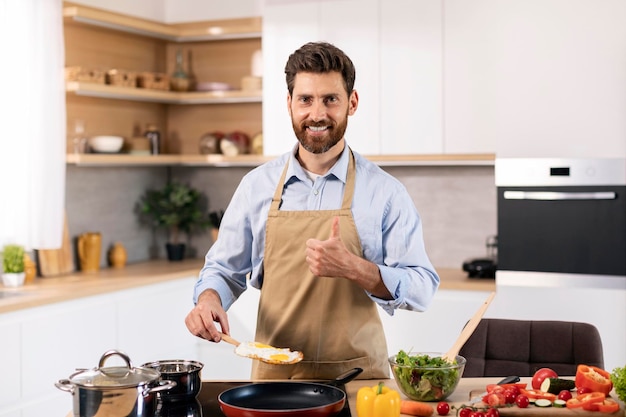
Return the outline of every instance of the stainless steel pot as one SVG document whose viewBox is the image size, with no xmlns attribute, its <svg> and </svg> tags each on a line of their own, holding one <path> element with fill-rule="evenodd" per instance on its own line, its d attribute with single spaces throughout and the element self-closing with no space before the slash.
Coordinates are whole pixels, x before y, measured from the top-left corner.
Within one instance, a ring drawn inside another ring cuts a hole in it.
<svg viewBox="0 0 626 417">
<path fill-rule="evenodd" d="M 202 385 L 201 376 L 201 371 L 204 365 L 200 362 L 191 360 L 181 360 L 176 359 L 172 360 L 162 360 L 146 363 L 140 366 L 144 368 L 154 369 L 159 372 L 164 380 L 168 380 L 176 382 L 177 386 L 170 390 L 160 392 L 159 397 L 164 401 L 171 401 L 188 400 L 196 397 L 199 393 Z"/>
<path fill-rule="evenodd" d="M 130 359 L 125 353 L 115 350 L 111 350 L 104 353 L 100 359 L 98 367 L 90 370 L 81 370 L 73 374 L 67 379 L 59 380 L 55 385 L 58 389 L 71 393 L 73 397 L 73 416 L 78 417 L 117 417 L 121 416 L 136 417 L 154 416 L 156 408 L 156 392 L 168 390 L 176 386 L 176 382 L 167 380 L 160 380 L 161 376 L 159 372 L 153 369 L 132 366 Z M 112 356 L 120 356 L 127 366 L 104 367 L 105 361 Z"/>
</svg>

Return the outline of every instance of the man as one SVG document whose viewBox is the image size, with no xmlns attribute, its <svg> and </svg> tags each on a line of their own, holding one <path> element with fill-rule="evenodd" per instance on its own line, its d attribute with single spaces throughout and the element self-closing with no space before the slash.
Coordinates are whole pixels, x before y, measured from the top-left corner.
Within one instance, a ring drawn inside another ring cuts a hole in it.
<svg viewBox="0 0 626 417">
<path fill-rule="evenodd" d="M 330 379 L 354 367 L 364 368 L 360 378 L 368 379 L 389 377 L 386 342 L 376 304 L 392 315 L 395 308 L 425 311 L 439 285 L 439 278 L 428 258 L 423 243 L 421 219 L 410 197 L 401 183 L 349 148 L 344 137 L 348 118 L 357 110 L 359 98 L 354 88 L 355 71 L 351 60 L 335 46 L 321 42 L 305 44 L 289 57 L 285 70 L 288 90 L 287 103 L 298 144 L 292 151 L 251 171 L 242 179 L 222 220 L 219 237 L 207 254 L 194 294 L 196 305 L 185 320 L 190 333 L 214 342 L 221 341 L 215 321 L 227 335 L 230 330 L 226 310 L 246 288 L 246 274 L 251 273 L 250 284 L 261 290 L 255 341 L 304 352 L 304 361 L 294 365 L 275 365 L 254 361 L 252 377 L 271 379 L 289 378 Z"/>
</svg>

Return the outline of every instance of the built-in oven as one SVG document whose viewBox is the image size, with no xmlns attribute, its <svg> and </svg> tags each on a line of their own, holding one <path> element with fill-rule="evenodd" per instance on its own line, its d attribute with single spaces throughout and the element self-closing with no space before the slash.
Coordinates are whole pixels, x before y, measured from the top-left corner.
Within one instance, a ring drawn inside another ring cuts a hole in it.
<svg viewBox="0 0 626 417">
<path fill-rule="evenodd" d="M 593 278 L 600 286 L 624 286 L 624 279 L 611 281 L 612 277 L 626 278 L 626 159 L 496 158 L 495 177 L 497 190 L 498 262 L 497 278 L 507 275 L 507 271 L 537 272 L 546 274 L 577 276 L 582 279 Z"/>
</svg>

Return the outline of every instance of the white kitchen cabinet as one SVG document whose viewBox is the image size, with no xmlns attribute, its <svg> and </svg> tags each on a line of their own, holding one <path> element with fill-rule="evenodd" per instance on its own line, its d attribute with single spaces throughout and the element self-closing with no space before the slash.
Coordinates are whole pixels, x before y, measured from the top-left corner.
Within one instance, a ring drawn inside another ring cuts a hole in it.
<svg viewBox="0 0 626 417">
<path fill-rule="evenodd" d="M 496 148 L 496 138 L 497 82 L 498 76 L 495 63 L 497 58 L 498 27 L 501 23 L 498 14 L 498 2 L 493 0 L 476 0 L 469 2 L 462 0 L 447 0 L 443 2 L 444 23 L 443 28 L 443 76 L 444 82 L 442 90 L 444 115 L 443 153 L 494 153 Z"/>
<path fill-rule="evenodd" d="M 0 369 L 2 369 L 4 377 L 0 378 L 0 391 L 2 394 L 0 397 L 0 410 L 5 407 L 9 407 L 13 403 L 21 397 L 22 377 L 20 366 L 21 361 L 20 340 L 20 324 L 13 318 L 4 318 L 0 317 L 0 333 L 2 336 L 2 342 L 0 342 Z M 0 416 L 4 416 L 1 412 Z"/>
<path fill-rule="evenodd" d="M 496 61 L 489 75 L 495 84 L 495 116 L 493 120 L 496 128 L 498 157 L 613 157 L 626 154 L 626 44 L 626 2 L 619 0 L 573 0 L 565 2 L 558 0 L 500 2 L 492 0 L 491 4 L 496 10 L 496 29 L 492 36 Z"/>
<path fill-rule="evenodd" d="M 443 147 L 443 113 L 442 27 L 443 23 L 442 6 L 443 1 L 388 0 L 380 2 L 380 82 L 380 150 L 382 154 L 440 154 L 448 150 Z"/>
<path fill-rule="evenodd" d="M 193 307 L 192 292 L 196 277 L 184 279 L 144 288 L 139 288 L 122 292 L 116 297 L 117 315 L 116 319 L 117 339 L 117 346 L 128 353 L 136 366 L 146 362 L 165 359 L 187 359 L 194 358 L 196 338 L 187 330 L 184 320 L 186 316 Z"/>
<path fill-rule="evenodd" d="M 263 38 L 264 70 L 263 103 L 264 155 L 279 155 L 289 150 L 297 141 L 294 135 L 287 107 L 287 89 L 285 79 L 284 68 L 290 54 L 305 43 L 315 41 L 326 41 L 334 44 L 345 52 L 354 62 L 357 74 L 355 86 L 360 98 L 359 106 L 355 115 L 349 118 L 346 136 L 348 143 L 356 150 L 363 154 L 380 154 L 379 127 L 379 80 L 377 0 L 337 0 L 331 1 L 315 0 L 290 3 L 268 0 L 265 5 L 263 17 Z M 345 16 L 355 16 L 348 20 Z"/>
</svg>

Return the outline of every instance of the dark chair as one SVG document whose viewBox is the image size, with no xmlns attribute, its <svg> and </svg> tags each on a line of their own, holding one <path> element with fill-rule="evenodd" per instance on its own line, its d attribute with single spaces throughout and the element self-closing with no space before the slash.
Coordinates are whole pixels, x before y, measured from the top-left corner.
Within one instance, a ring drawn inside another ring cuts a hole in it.
<svg viewBox="0 0 626 417">
<path fill-rule="evenodd" d="M 475 331 L 461 349 L 459 354 L 467 359 L 463 377 L 487 377 L 515 375 L 522 377 L 532 376 L 539 368 L 549 367 L 561 375 L 575 375 L 577 364 L 594 365 L 604 369 L 604 361 L 601 337 L 596 327 L 587 323 L 559 321 L 534 321 L 485 318 L 481 320 Z"/>
</svg>

